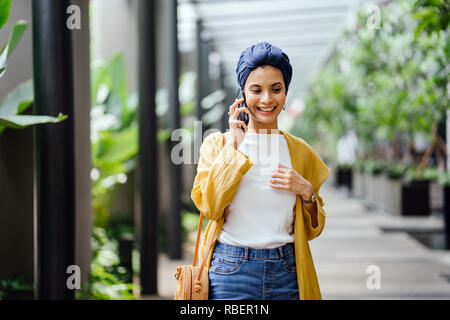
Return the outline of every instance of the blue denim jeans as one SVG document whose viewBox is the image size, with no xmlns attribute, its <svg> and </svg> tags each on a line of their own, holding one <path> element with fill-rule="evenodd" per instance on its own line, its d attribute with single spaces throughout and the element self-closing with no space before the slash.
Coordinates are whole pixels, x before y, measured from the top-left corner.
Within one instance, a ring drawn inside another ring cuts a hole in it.
<svg viewBox="0 0 450 320">
<path fill-rule="evenodd" d="M 299 298 L 294 247 L 292 243 L 272 249 L 258 249 L 239 247 L 225 244 L 217 242 L 214 251 L 209 272 L 209 299 L 216 300 L 298 300 Z"/>
</svg>

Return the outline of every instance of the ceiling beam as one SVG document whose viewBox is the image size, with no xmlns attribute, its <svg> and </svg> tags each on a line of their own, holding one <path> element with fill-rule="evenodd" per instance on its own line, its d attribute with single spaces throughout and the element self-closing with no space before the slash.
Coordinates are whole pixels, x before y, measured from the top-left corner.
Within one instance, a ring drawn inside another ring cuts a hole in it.
<svg viewBox="0 0 450 320">
<path fill-rule="evenodd" d="M 304 26 L 281 24 L 280 25 L 260 26 L 256 29 L 254 28 L 247 30 L 243 33 L 241 29 L 229 28 L 208 28 L 212 35 L 214 39 L 218 39 L 227 38 L 245 35 L 250 37 L 258 35 L 264 35 L 270 32 L 271 33 L 293 34 L 298 35 L 309 34 L 314 33 L 318 31 L 330 31 L 334 33 L 339 30 L 340 24 L 338 23 L 326 23 L 328 24 L 310 25 L 306 25 Z"/>
<path fill-rule="evenodd" d="M 344 19 L 346 15 L 344 14 L 339 13 L 335 14 L 330 14 L 315 16 L 317 17 L 311 16 L 304 17 L 294 16 L 277 16 L 270 19 L 264 18 L 265 17 L 260 18 L 257 16 L 249 17 L 245 19 L 235 20 L 230 20 L 226 19 L 218 20 L 213 21 L 209 19 L 203 19 L 204 23 L 202 24 L 207 28 L 221 27 L 240 28 L 248 28 L 262 26 L 279 23 L 279 24 L 296 23 L 298 24 L 303 23 L 306 25 L 313 23 L 318 24 L 324 23 L 328 23 L 331 21 L 340 21 Z"/>
<path fill-rule="evenodd" d="M 202 15 L 208 19 L 226 19 L 230 20 L 241 19 L 247 19 L 250 15 L 254 16 L 258 16 L 258 18 L 270 18 L 276 15 L 297 15 L 308 16 L 312 15 L 319 16 L 329 13 L 336 14 L 336 13 L 347 14 L 348 6 L 310 7 L 286 6 L 280 6 L 268 8 L 264 6 L 257 8 L 249 8 L 244 5 L 238 5 L 243 8 L 237 12 L 236 6 L 229 6 L 230 10 L 228 11 L 207 9 L 203 6 L 198 7 Z"/>
</svg>

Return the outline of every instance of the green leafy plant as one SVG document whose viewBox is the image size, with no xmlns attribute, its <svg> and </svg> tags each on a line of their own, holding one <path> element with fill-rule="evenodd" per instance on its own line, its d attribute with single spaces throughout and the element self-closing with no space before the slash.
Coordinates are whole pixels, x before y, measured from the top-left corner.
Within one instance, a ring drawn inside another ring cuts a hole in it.
<svg viewBox="0 0 450 320">
<path fill-rule="evenodd" d="M 106 227 L 110 213 L 111 205 L 115 196 L 116 186 L 127 182 L 127 176 L 137 167 L 138 141 L 138 123 L 137 119 L 138 105 L 137 93 L 129 93 L 127 86 L 127 76 L 123 54 L 116 54 L 106 60 L 95 60 L 91 65 L 92 102 L 91 119 L 91 129 L 92 161 L 93 165 L 92 176 L 93 185 L 92 190 L 94 214 L 94 225 Z M 194 110 L 193 105 L 195 78 L 195 74 L 187 73 L 180 77 L 180 98 L 182 115 L 188 117 Z M 157 94 L 156 102 L 157 106 L 156 112 L 161 121 L 162 128 L 158 129 L 157 137 L 158 143 L 164 143 L 170 140 L 171 132 L 167 128 L 165 120 L 168 109 L 168 104 L 165 90 L 160 90 Z"/>
<path fill-rule="evenodd" d="M 449 81 L 450 42 L 448 1 L 435 0 L 418 0 L 410 1 L 400 0 L 389 2 L 381 8 L 381 29 L 371 29 L 366 27 L 367 14 L 364 7 L 357 15 L 357 23 L 355 28 L 346 30 L 337 43 L 333 55 L 311 84 L 304 111 L 301 116 L 297 126 L 300 136 L 305 137 L 311 142 L 327 145 L 327 150 L 335 148 L 336 142 L 350 130 L 355 130 L 358 138 L 358 159 L 381 159 L 390 163 L 398 162 L 407 165 L 416 166 L 421 162 L 423 167 L 416 173 L 419 177 L 432 152 L 436 152 L 441 165 L 444 160 L 439 151 L 444 146 L 437 133 L 437 125 L 443 122 L 450 107 L 448 103 L 447 88 Z M 431 144 L 421 161 L 415 158 L 414 138 L 421 133 Z M 393 175 L 404 175 L 403 169 L 395 168 L 390 170 Z M 330 155 L 336 154 L 329 150 Z"/>
<path fill-rule="evenodd" d="M 365 170 L 368 172 L 376 175 L 382 173 L 383 171 L 387 169 L 387 163 L 383 160 L 367 160 L 365 163 Z"/>
<path fill-rule="evenodd" d="M 439 174 L 437 182 L 442 185 L 445 186 L 450 186 L 450 172 L 446 171 L 444 172 L 442 172 Z"/>
<path fill-rule="evenodd" d="M 57 123 L 66 119 L 68 115 L 59 114 L 57 117 L 36 115 L 20 115 L 25 111 L 33 104 L 34 97 L 32 80 L 28 80 L 17 87 L 13 92 L 9 93 L 6 97 L 0 104 L 0 135 L 6 128 L 17 129 L 21 129 L 33 125 L 47 123 Z M 5 75 L 7 68 L 7 61 L 16 47 L 27 28 L 27 22 L 22 20 L 15 23 L 11 31 L 7 41 L 0 50 L 0 78 Z M 0 0 L 0 29 L 8 22 L 11 0 Z"/>
<path fill-rule="evenodd" d="M 427 34 L 438 33 L 442 30 L 446 30 L 449 24 L 450 20 L 450 5 L 448 1 L 444 0 L 422 0 L 414 2 L 414 16 L 417 20 L 418 24 L 414 34 L 416 39 L 422 32 L 426 32 Z"/>
<path fill-rule="evenodd" d="M 396 164 L 388 165 L 386 172 L 391 179 L 400 179 L 404 177 L 408 168 L 408 166 L 400 163 L 394 163 Z"/>
<path fill-rule="evenodd" d="M 8 299 L 16 293 L 33 290 L 33 286 L 31 278 L 29 275 L 21 275 L 19 276 L 2 280 L 0 280 L 0 300 Z"/>
<path fill-rule="evenodd" d="M 135 300 L 136 296 L 133 294 L 134 284 L 123 282 L 126 275 L 126 270 L 120 266 L 120 261 L 118 253 L 118 249 L 117 236 L 108 235 L 104 228 L 96 227 L 93 230 L 93 237 L 91 243 L 93 254 L 93 259 L 91 263 L 91 267 L 90 282 L 82 284 L 82 289 L 76 292 L 76 299 L 109 300 Z"/>
<path fill-rule="evenodd" d="M 10 9 L 11 4 L 11 0 L 0 0 L 0 29 L 8 22 Z"/>
<path fill-rule="evenodd" d="M 93 168 L 91 177 L 93 182 L 92 191 L 94 215 L 94 225 L 103 227 L 107 225 L 112 203 L 115 196 L 116 185 L 127 182 L 127 175 L 136 168 L 137 162 L 138 145 L 137 100 L 136 94 L 128 92 L 126 81 L 126 72 L 124 59 L 122 54 L 117 54 L 106 60 L 98 60 L 93 62 L 91 66 L 92 101 L 91 120 L 91 149 Z"/>
<path fill-rule="evenodd" d="M 442 172 L 439 168 L 435 167 L 426 167 L 423 172 L 422 176 L 424 180 L 437 181 L 439 180 L 439 176 L 440 176 Z"/>
<path fill-rule="evenodd" d="M 7 65 L 7 61 L 9 57 L 14 50 L 17 44 L 25 31 L 27 27 L 26 21 L 21 20 L 15 23 L 7 41 L 0 50 L 0 78 L 5 74 Z M 0 29 L 2 29 L 7 23 L 9 19 L 10 8 L 11 4 L 11 0 L 0 0 Z"/>
<path fill-rule="evenodd" d="M 425 168 L 421 174 L 419 174 L 419 166 L 415 165 L 408 167 L 405 173 L 405 180 L 408 181 L 421 181 L 419 180 L 428 181 L 433 181 L 431 180 L 437 181 L 440 174 L 440 172 L 438 168 L 429 167 Z"/>
</svg>

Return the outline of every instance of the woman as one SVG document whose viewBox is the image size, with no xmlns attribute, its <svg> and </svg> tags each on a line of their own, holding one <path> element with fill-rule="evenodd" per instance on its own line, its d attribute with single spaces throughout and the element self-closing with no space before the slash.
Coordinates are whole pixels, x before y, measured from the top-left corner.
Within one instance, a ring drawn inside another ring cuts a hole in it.
<svg viewBox="0 0 450 320">
<path fill-rule="evenodd" d="M 200 157 L 191 197 L 197 207 L 210 221 L 203 237 L 200 254 L 203 258 L 208 243 L 212 243 L 206 265 L 209 271 L 209 299 L 322 299 L 308 241 L 320 235 L 324 227 L 326 214 L 323 208 L 324 203 L 319 194 L 320 187 L 329 175 L 330 170 L 311 147 L 303 140 L 278 129 L 278 117 L 284 108 L 286 96 L 292 75 L 292 68 L 287 55 L 266 41 L 247 48 L 240 56 L 236 70 L 239 85 L 243 93 L 247 108 L 238 108 L 244 98 L 235 101 L 229 108 L 229 122 L 230 130 L 225 133 L 216 132 L 206 137 L 200 149 Z M 241 112 L 249 115 L 248 125 L 237 118 Z M 270 150 L 270 152 L 262 155 L 261 149 Z"/>
</svg>

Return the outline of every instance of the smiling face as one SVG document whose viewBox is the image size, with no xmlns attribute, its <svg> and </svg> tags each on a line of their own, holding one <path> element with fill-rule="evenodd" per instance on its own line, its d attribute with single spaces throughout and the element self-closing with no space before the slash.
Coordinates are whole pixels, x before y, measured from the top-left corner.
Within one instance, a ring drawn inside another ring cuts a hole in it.
<svg viewBox="0 0 450 320">
<path fill-rule="evenodd" d="M 257 132 L 261 129 L 278 129 L 278 116 L 281 112 L 286 100 L 286 92 L 283 75 L 280 69 L 269 65 L 256 67 L 249 75 L 245 84 L 244 91 L 247 105 L 251 114 L 248 128 L 250 132 Z"/>
</svg>

